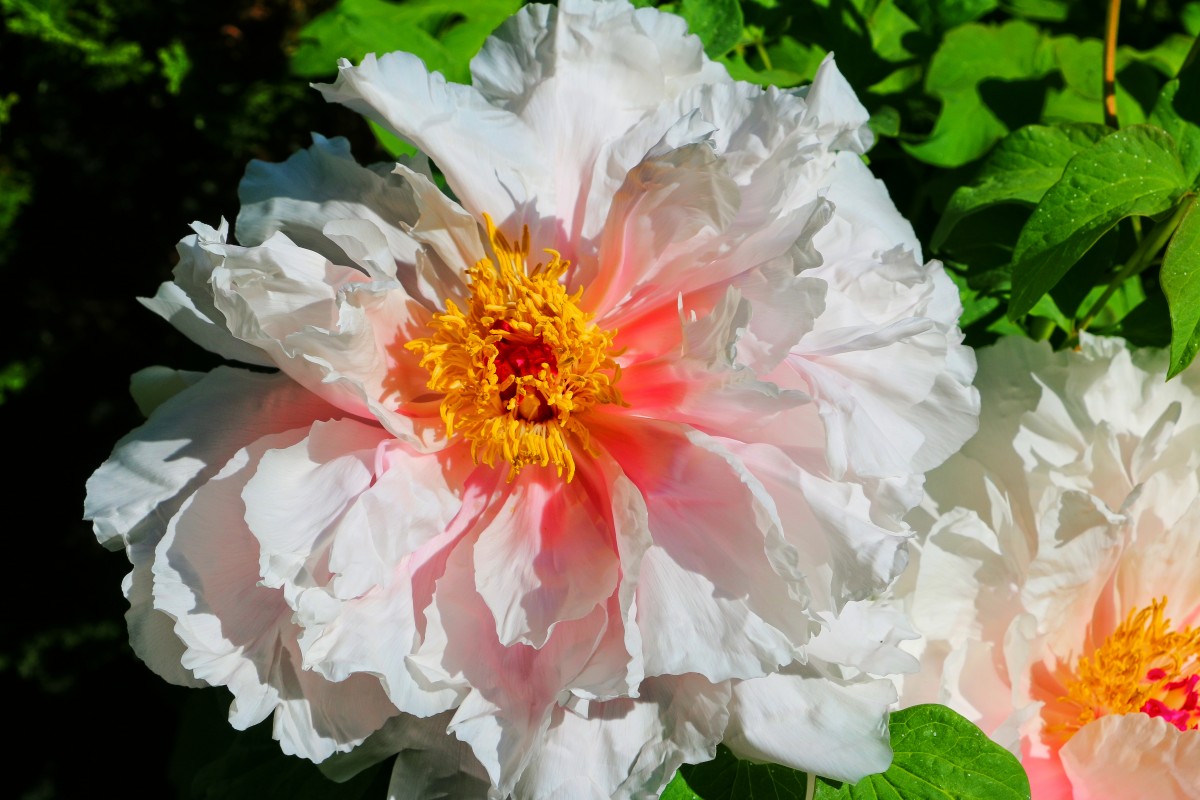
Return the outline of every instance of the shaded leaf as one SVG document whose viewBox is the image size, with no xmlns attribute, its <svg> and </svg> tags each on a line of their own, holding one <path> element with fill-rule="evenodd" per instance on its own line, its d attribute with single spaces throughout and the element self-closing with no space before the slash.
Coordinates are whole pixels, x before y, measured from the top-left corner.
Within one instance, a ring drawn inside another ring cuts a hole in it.
<svg viewBox="0 0 1200 800">
<path fill-rule="evenodd" d="M 955 167 L 976 160 L 1011 129 L 993 107 L 1007 103 L 1028 106 L 1028 98 L 1022 97 L 1017 81 L 1041 78 L 1054 67 L 1053 52 L 1048 40 L 1036 27 L 1021 21 L 1012 21 L 1000 26 L 969 24 L 950 31 L 931 60 L 925 83 L 926 92 L 942 101 L 942 109 L 928 138 L 924 142 L 904 144 L 905 150 L 918 159 L 940 167 Z M 985 81 L 997 81 L 992 106 L 985 102 L 981 85 Z M 1037 121 L 1042 90 L 1033 86 L 1039 100 L 1028 122 Z"/>
<path fill-rule="evenodd" d="M 924 30 L 942 32 L 966 23 L 975 21 L 998 6 L 998 0 L 897 0 L 897 6 Z"/>
<path fill-rule="evenodd" d="M 1192 362 L 1200 346 L 1200 215 L 1195 198 L 1191 198 L 1187 209 L 1166 250 L 1159 279 L 1169 307 L 1172 330 L 1168 378 L 1173 377 Z"/>
<path fill-rule="evenodd" d="M 717 754 L 714 760 L 697 765 L 685 765 L 679 770 L 687 786 L 694 795 L 703 800 L 805 800 L 808 779 L 805 773 L 775 764 L 758 764 L 739 759 L 724 745 L 718 747 Z M 681 794 L 679 800 L 684 800 L 689 795 Z"/>
<path fill-rule="evenodd" d="M 1134 215 L 1151 216 L 1168 210 L 1186 187 L 1184 172 L 1170 138 L 1159 129 L 1148 126 L 1135 126 L 1113 133 L 1070 159 L 1060 180 L 1046 192 L 1021 232 L 1014 253 L 1012 271 L 1013 292 L 1008 314 L 1012 319 L 1029 311 L 1043 294 L 1050 290 L 1098 239 L 1123 218 Z"/>
<path fill-rule="evenodd" d="M 1053 127 L 1037 125 L 1021 128 L 1000 141 L 984 163 L 972 184 L 959 187 L 952 196 L 932 237 L 932 247 L 937 250 L 952 230 L 964 217 L 995 204 L 1013 202 L 1035 205 L 1060 177 L 1069 159 L 1101 139 L 1109 131 L 1101 125 L 1073 124 Z"/>
<path fill-rule="evenodd" d="M 1174 140 L 1189 184 L 1195 185 L 1200 176 L 1200 58 L 1194 60 L 1177 78 L 1167 83 L 1163 88 L 1149 118 L 1151 123 L 1164 129 Z"/>
</svg>

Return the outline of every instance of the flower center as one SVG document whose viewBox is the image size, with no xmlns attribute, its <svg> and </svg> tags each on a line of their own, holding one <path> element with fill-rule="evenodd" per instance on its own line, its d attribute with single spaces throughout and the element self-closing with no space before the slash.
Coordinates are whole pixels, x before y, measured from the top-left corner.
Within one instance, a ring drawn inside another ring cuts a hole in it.
<svg viewBox="0 0 1200 800">
<path fill-rule="evenodd" d="M 560 280 L 570 263 L 549 249 L 550 263 L 528 266 L 529 232 L 525 227 L 520 243 L 509 242 L 487 214 L 483 215 L 495 260 L 484 258 L 468 270 L 470 296 L 464 310 L 448 299 L 445 312 L 435 313 L 429 324 L 433 335 L 406 343 L 405 347 L 421 356 L 420 365 L 430 372 L 429 388 L 443 394 L 440 411 L 448 436 L 460 435 L 470 443 L 473 460 L 493 466 L 499 458 L 510 463 L 509 481 L 527 465 L 551 466 L 570 481 L 574 475 L 573 444 L 589 451 L 588 434 L 580 419 L 593 405 L 623 402 L 615 385 L 621 372 L 611 353 L 615 331 L 601 330 L 579 306 L 583 289 L 569 295 Z"/>
<path fill-rule="evenodd" d="M 1078 718 L 1063 727 L 1067 738 L 1093 720 L 1106 715 L 1139 712 L 1165 719 L 1180 730 L 1197 729 L 1200 725 L 1200 629 L 1192 628 L 1172 631 L 1170 623 L 1163 615 L 1167 600 L 1164 596 L 1147 607 L 1133 610 L 1123 623 L 1090 656 L 1080 659 L 1075 670 L 1075 680 L 1069 683 L 1067 696 L 1063 700 L 1079 709 Z"/>
</svg>

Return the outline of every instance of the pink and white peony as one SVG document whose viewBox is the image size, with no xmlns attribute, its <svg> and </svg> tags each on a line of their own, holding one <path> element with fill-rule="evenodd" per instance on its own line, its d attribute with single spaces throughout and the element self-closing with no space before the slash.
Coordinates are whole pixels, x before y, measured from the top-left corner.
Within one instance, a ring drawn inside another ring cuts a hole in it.
<svg viewBox="0 0 1200 800">
<path fill-rule="evenodd" d="M 102 543 L 125 549 L 134 566 L 125 586 L 132 646 L 155 671 L 176 683 L 226 685 L 235 696 L 230 721 L 240 729 L 271 716 L 282 748 L 318 762 L 360 745 L 359 762 L 398 752 L 393 786 L 409 794 L 653 797 L 681 763 L 707 760 L 722 739 L 736 752 L 851 781 L 889 764 L 885 713 L 896 694 L 884 676 L 912 665 L 896 644 L 909 633 L 902 615 L 861 602 L 885 588 L 905 562 L 906 513 L 920 498 L 921 474 L 959 446 L 975 429 L 974 360 L 957 330 L 958 294 L 937 263 L 923 264 L 913 233 L 859 157 L 871 142 L 866 113 L 829 59 L 806 91 L 780 92 L 733 81 L 676 17 L 618 2 L 564 1 L 556 8 L 529 5 L 501 28 L 472 63 L 473 86 L 449 84 L 410 54 L 371 55 L 320 90 L 412 142 L 439 168 L 455 198 L 437 189 L 424 157 L 387 167 L 359 167 L 344 141 L 321 139 L 283 164 L 252 163 L 242 184 L 236 246 L 225 227 L 198 225 L 180 244 L 175 279 L 146 304 L 208 350 L 277 372 L 222 368 L 203 376 L 155 370 L 134 379 L 139 397 L 168 397 L 90 479 L 86 511 Z"/>
<path fill-rule="evenodd" d="M 1200 388 L 1200 370 L 1192 368 L 1166 383 L 1167 353 L 1133 349 L 1120 340 L 1084 336 L 1078 352 L 1051 353 L 1049 346 L 1014 337 L 980 352 L 979 386 L 984 403 L 979 434 L 927 479 L 927 501 L 910 517 L 922 538 L 919 558 L 900 591 L 924 640 L 922 672 L 904 683 L 903 704 L 941 700 L 958 710 L 1023 759 L 1036 800 L 1200 798 Z"/>
</svg>

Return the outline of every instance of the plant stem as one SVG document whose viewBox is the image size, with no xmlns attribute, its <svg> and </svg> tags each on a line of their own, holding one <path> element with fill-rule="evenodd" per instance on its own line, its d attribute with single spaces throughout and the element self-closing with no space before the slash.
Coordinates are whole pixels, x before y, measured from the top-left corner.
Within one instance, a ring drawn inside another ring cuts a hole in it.
<svg viewBox="0 0 1200 800">
<path fill-rule="evenodd" d="M 764 65 L 764 69 L 769 71 L 773 69 L 771 60 L 764 46 L 761 38 L 754 43 L 758 54 Z"/>
<path fill-rule="evenodd" d="M 1114 129 L 1119 127 L 1115 89 L 1115 66 L 1120 6 L 1120 0 L 1109 0 L 1109 4 L 1105 35 L 1103 62 L 1103 100 L 1105 124 Z"/>
<path fill-rule="evenodd" d="M 1077 338 L 1079 332 L 1084 331 L 1104 307 L 1116 291 L 1125 281 L 1141 272 L 1153 261 L 1154 257 L 1166 244 L 1196 199 L 1194 195 L 1189 194 L 1182 198 L 1169 217 L 1162 220 L 1144 237 L 1122 269 L 1112 278 L 1103 294 L 1097 299 L 1077 326 L 1072 338 Z"/>
</svg>

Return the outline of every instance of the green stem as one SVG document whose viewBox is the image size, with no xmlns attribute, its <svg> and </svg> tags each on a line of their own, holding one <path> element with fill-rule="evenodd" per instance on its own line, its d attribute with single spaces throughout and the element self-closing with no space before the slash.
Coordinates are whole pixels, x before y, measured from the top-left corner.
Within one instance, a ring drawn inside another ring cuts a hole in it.
<svg viewBox="0 0 1200 800">
<path fill-rule="evenodd" d="M 771 60 L 760 37 L 755 43 L 756 50 L 763 63 L 764 69 L 769 71 L 773 69 Z"/>
<path fill-rule="evenodd" d="M 1076 332 L 1072 339 L 1077 338 L 1079 332 L 1085 330 L 1125 281 L 1141 272 L 1152 263 L 1155 255 L 1165 246 L 1196 199 L 1194 195 L 1189 194 L 1182 198 L 1169 217 L 1162 220 L 1141 241 L 1125 265 L 1110 281 L 1105 291 L 1091 307 L 1076 327 Z"/>
</svg>

